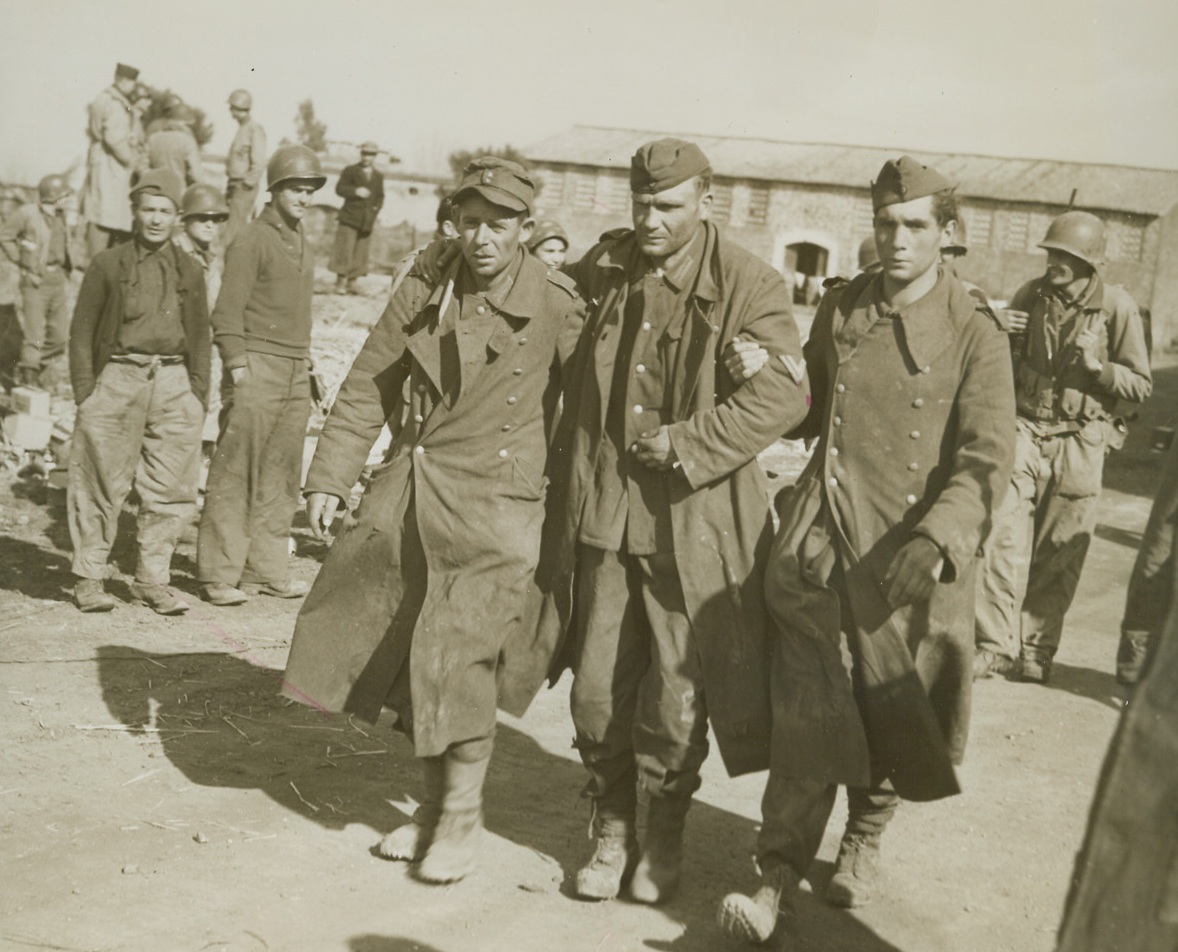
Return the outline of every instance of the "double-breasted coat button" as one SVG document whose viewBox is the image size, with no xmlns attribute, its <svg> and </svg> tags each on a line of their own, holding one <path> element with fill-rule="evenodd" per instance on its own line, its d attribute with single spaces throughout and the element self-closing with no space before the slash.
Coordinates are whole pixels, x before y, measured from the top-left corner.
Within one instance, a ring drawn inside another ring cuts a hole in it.
<svg viewBox="0 0 1178 952">
<path fill-rule="evenodd" d="M 506 432 L 511 430 L 511 425 L 509 424 L 503 424 L 501 428 L 502 432 Z"/>
<path fill-rule="evenodd" d="M 919 464 L 915 462 L 911 462 L 907 465 L 907 469 L 914 472 L 919 469 Z"/>
<path fill-rule="evenodd" d="M 415 447 L 415 453 L 418 455 L 423 455 L 425 451 L 424 447 L 420 445 Z"/>
<path fill-rule="evenodd" d="M 498 454 L 499 458 L 504 459 L 508 457 L 508 451 L 505 449 L 499 449 Z"/>
<path fill-rule="evenodd" d="M 414 422 L 421 424 L 424 420 L 424 416 L 421 414 L 414 414 Z"/>
<path fill-rule="evenodd" d="M 476 313 L 481 315 L 486 313 L 486 307 L 482 305 L 476 306 Z"/>
<path fill-rule="evenodd" d="M 643 322 L 641 330 L 645 331 L 650 331 L 652 328 L 652 324 L 648 322 Z"/>
<path fill-rule="evenodd" d="M 828 481 L 831 487 L 838 487 L 839 483 L 838 478 L 831 476 Z"/>
<path fill-rule="evenodd" d="M 637 415 L 643 414 L 644 410 L 643 405 L 637 404 L 633 408 L 633 412 Z"/>
<path fill-rule="evenodd" d="M 917 496 L 914 494 L 908 494 L 906 497 L 906 503 L 909 505 L 914 505 L 917 501 Z"/>
<path fill-rule="evenodd" d="M 912 430 L 909 435 L 911 439 L 915 440 L 920 438 L 920 431 L 916 430 Z"/>
<path fill-rule="evenodd" d="M 921 373 L 926 375 L 931 373 L 931 366 L 927 365 L 921 368 Z"/>
<path fill-rule="evenodd" d="M 515 368 L 513 371 L 513 375 L 519 376 L 523 374 L 523 369 L 521 368 Z"/>
<path fill-rule="evenodd" d="M 513 394 L 506 399 L 506 403 L 510 405 L 514 405 L 518 402 L 518 398 Z"/>
<path fill-rule="evenodd" d="M 645 373 L 646 369 L 645 364 L 640 363 L 635 366 L 635 371 L 637 374 L 641 374 Z"/>
<path fill-rule="evenodd" d="M 924 402 L 923 398 L 918 397 L 912 401 L 912 406 L 919 409 L 924 406 Z"/>
<path fill-rule="evenodd" d="M 844 393 L 846 389 L 845 385 L 841 382 L 837 384 L 835 388 L 837 393 Z"/>
<path fill-rule="evenodd" d="M 832 420 L 834 426 L 841 426 L 843 421 L 841 417 L 836 415 Z"/>
<path fill-rule="evenodd" d="M 832 457 L 837 457 L 839 454 L 839 449 L 836 447 L 831 447 L 829 452 Z"/>
<path fill-rule="evenodd" d="M 519 338 L 517 343 L 521 346 L 525 344 L 526 344 L 527 340 L 526 336 Z"/>
</svg>

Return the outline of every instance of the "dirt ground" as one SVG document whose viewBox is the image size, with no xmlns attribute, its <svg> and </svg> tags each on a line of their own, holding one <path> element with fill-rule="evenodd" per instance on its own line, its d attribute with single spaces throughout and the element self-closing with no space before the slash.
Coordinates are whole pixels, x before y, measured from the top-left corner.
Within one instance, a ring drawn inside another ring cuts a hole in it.
<svg viewBox="0 0 1178 952">
<path fill-rule="evenodd" d="M 584 776 L 571 746 L 567 680 L 543 693 L 522 721 L 503 717 L 486 790 L 487 834 L 480 869 L 463 883 L 441 888 L 418 883 L 405 867 L 374 856 L 374 843 L 411 814 L 420 783 L 409 743 L 385 722 L 373 727 L 292 705 L 277 694 L 298 603 L 258 597 L 239 609 L 217 609 L 195 599 L 189 615 L 166 619 L 125 603 L 108 615 L 81 615 L 72 605 L 63 496 L 39 482 L 5 477 L 0 483 L 0 768 L 0 949 L 350 952 L 608 952 L 612 950 L 738 950 L 714 923 L 715 906 L 726 892 L 755 884 L 751 859 L 764 774 L 730 780 L 713 754 L 689 821 L 683 890 L 664 908 L 578 902 L 568 895 L 568 881 L 587 848 L 588 809 L 579 795 Z M 1160 461 L 1146 446 L 1151 425 L 1172 422 L 1178 372 L 1167 366 L 1125 449 L 1110 461 L 1099 526 L 1052 682 L 1045 688 L 994 679 L 976 684 L 971 744 L 959 798 L 902 808 L 885 838 L 886 886 L 873 904 L 853 914 L 831 910 L 816 898 L 829 876 L 845 812 L 840 803 L 800 904 L 800 949 L 823 952 L 1048 952 L 1053 941 L 1098 771 L 1125 696 L 1111 677 L 1124 591 Z M 316 350 L 328 381 L 338 380 L 380 306 L 380 279 L 372 278 L 368 298 L 316 297 Z M 325 552 L 299 521 L 294 531 L 296 576 L 311 581 Z M 797 448 L 780 447 L 764 459 L 779 484 L 796 471 Z M 192 535 L 177 552 L 175 586 L 194 593 Z M 120 544 L 113 592 L 126 598 L 134 554 Z M 134 517 L 126 512 L 121 539 L 131 539 Z"/>
</svg>

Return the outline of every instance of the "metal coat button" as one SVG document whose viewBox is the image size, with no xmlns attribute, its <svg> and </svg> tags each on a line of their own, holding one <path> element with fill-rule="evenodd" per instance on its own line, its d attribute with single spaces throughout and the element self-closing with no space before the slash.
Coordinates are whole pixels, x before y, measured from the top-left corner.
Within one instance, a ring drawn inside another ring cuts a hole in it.
<svg viewBox="0 0 1178 952">
<path fill-rule="evenodd" d="M 499 458 L 504 459 L 508 457 L 508 451 L 505 449 L 499 449 L 498 454 Z"/>
<path fill-rule="evenodd" d="M 513 375 L 517 376 L 522 375 L 524 369 L 520 368 L 515 368 L 513 371 Z"/>
<path fill-rule="evenodd" d="M 837 478 L 832 476 L 828 480 L 830 487 L 838 487 L 839 483 Z"/>
<path fill-rule="evenodd" d="M 419 445 L 415 447 L 415 453 L 418 455 L 423 455 L 425 451 L 423 446 Z"/>
<path fill-rule="evenodd" d="M 921 368 L 921 374 L 927 374 L 931 373 L 931 366 L 927 365 Z"/>
<path fill-rule="evenodd" d="M 917 496 L 914 494 L 908 494 L 906 497 L 906 503 L 909 505 L 914 505 L 917 501 Z"/>
<path fill-rule="evenodd" d="M 481 314 L 486 314 L 486 307 L 480 304 L 476 309 L 476 313 Z"/>
<path fill-rule="evenodd" d="M 832 418 L 833 425 L 837 426 L 841 426 L 843 421 L 841 417 L 836 415 Z"/>
<path fill-rule="evenodd" d="M 642 414 L 644 411 L 643 405 L 637 404 L 633 408 L 633 412 L 638 415 Z"/>
<path fill-rule="evenodd" d="M 425 420 L 422 414 L 415 414 L 414 419 L 416 423 L 421 423 Z"/>
<path fill-rule="evenodd" d="M 831 447 L 830 452 L 831 457 L 836 457 L 839 455 L 839 451 L 837 447 Z"/>
<path fill-rule="evenodd" d="M 643 322 L 642 327 L 642 331 L 650 331 L 652 328 L 652 324 L 649 322 Z"/>
<path fill-rule="evenodd" d="M 919 439 L 921 434 L 918 430 L 914 430 L 909 433 L 910 438 L 914 440 Z"/>
<path fill-rule="evenodd" d="M 915 462 L 910 462 L 907 466 L 907 470 L 914 472 L 919 469 L 919 464 Z"/>
<path fill-rule="evenodd" d="M 501 428 L 502 432 L 507 432 L 511 430 L 511 425 L 509 424 L 504 424 Z"/>
<path fill-rule="evenodd" d="M 924 402 L 923 398 L 918 397 L 912 401 L 912 406 L 915 408 L 920 408 L 924 406 Z"/>
<path fill-rule="evenodd" d="M 518 402 L 518 398 L 514 395 L 510 395 L 506 400 L 507 404 L 512 405 L 516 404 Z"/>
<path fill-rule="evenodd" d="M 644 364 L 640 363 L 635 366 L 635 371 L 637 374 L 641 374 L 645 372 L 646 368 Z"/>
<path fill-rule="evenodd" d="M 837 393 L 844 393 L 846 389 L 845 385 L 841 383 L 837 383 L 835 388 Z"/>
</svg>

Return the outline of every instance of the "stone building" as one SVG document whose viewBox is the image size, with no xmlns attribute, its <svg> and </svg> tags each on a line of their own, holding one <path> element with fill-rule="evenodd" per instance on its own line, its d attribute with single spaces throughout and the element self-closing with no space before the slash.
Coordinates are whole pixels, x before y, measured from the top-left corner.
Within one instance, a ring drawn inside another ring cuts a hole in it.
<svg viewBox="0 0 1178 952">
<path fill-rule="evenodd" d="M 1178 171 L 1068 162 L 909 151 L 913 157 L 933 165 L 960 186 L 969 252 L 958 271 L 998 300 L 1008 299 L 1022 282 L 1042 272 L 1045 254 L 1037 247 L 1051 219 L 1071 206 L 1095 212 L 1108 227 L 1108 276 L 1153 310 L 1155 342 L 1171 341 L 1178 333 Z M 788 276 L 800 279 L 854 274 L 858 244 L 872 232 L 870 181 L 885 161 L 908 150 L 692 135 L 712 161 L 716 175 L 713 219 L 735 240 Z M 569 230 L 574 255 L 588 248 L 603 231 L 629 223 L 628 161 L 639 144 L 666 133 L 578 125 L 525 151 L 543 188 L 539 198 L 542 214 L 559 219 Z"/>
</svg>

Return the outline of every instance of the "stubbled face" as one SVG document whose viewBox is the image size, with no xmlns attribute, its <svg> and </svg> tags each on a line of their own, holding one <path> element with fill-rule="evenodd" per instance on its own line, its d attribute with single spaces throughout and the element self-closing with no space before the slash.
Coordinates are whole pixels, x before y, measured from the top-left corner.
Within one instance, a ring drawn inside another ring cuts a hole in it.
<svg viewBox="0 0 1178 952">
<path fill-rule="evenodd" d="M 905 285 L 922 276 L 940 260 L 940 248 L 953 242 L 954 225 L 952 221 L 943 226 L 938 224 L 933 213 L 933 196 L 927 196 L 911 201 L 883 206 L 874 215 L 874 236 L 884 275 L 901 285 Z"/>
<path fill-rule="evenodd" d="M 304 217 L 316 189 L 311 185 L 298 182 L 293 182 L 272 191 L 272 201 L 279 212 L 288 222 L 300 222 Z"/>
<path fill-rule="evenodd" d="M 712 203 L 711 190 L 700 194 L 697 178 L 693 178 L 668 189 L 651 195 L 632 193 L 632 221 L 640 249 L 649 258 L 666 259 L 679 250 L 693 238 L 701 223 L 709 217 Z"/>
<path fill-rule="evenodd" d="M 559 269 L 565 262 L 567 255 L 567 247 L 562 239 L 558 237 L 552 237 L 542 242 L 533 249 L 533 255 L 550 268 Z"/>
<path fill-rule="evenodd" d="M 208 247 L 216 238 L 225 219 L 215 215 L 192 215 L 184 220 L 184 228 L 187 235 L 200 247 Z"/>
<path fill-rule="evenodd" d="M 455 224 L 464 257 L 470 270 L 479 277 L 488 280 L 498 275 L 514 260 L 520 248 L 530 236 L 534 227 L 534 221 L 526 215 L 494 204 L 478 193 L 472 193 L 465 196 L 455 209 Z"/>
<path fill-rule="evenodd" d="M 1063 288 L 1090 277 L 1092 270 L 1091 266 L 1081 259 L 1064 251 L 1053 249 L 1047 249 L 1047 258 L 1046 277 L 1049 284 L 1056 288 Z"/>
<path fill-rule="evenodd" d="M 159 245 L 170 239 L 178 216 L 178 210 L 172 200 L 162 195 L 140 193 L 136 196 L 133 208 L 133 217 L 137 232 L 144 241 L 151 245 Z"/>
</svg>

